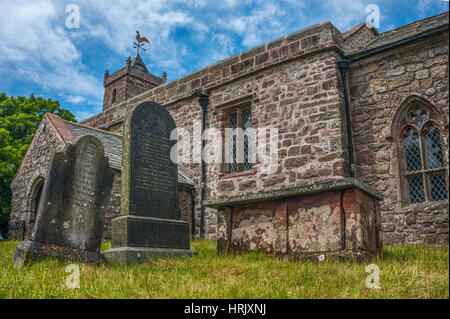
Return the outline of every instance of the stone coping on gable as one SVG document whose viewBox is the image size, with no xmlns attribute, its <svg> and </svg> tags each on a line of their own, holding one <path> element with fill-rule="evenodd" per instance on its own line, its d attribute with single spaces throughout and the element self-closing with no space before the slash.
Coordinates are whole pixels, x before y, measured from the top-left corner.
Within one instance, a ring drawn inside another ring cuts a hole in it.
<svg viewBox="0 0 450 319">
<path fill-rule="evenodd" d="M 433 33 L 435 31 L 448 31 L 449 27 L 449 11 L 427 18 L 413 22 L 395 29 L 390 30 L 380 34 L 372 40 L 365 44 L 361 49 L 346 56 L 347 59 L 351 59 L 361 55 L 367 54 L 373 51 L 379 50 L 408 40 L 414 37 Z"/>
<path fill-rule="evenodd" d="M 379 200 L 383 200 L 384 196 L 372 187 L 362 183 L 358 180 L 354 178 L 344 178 L 338 180 L 296 187 L 291 187 L 273 191 L 239 196 L 230 197 L 225 199 L 207 199 L 202 202 L 207 207 L 216 208 L 256 203 L 264 202 L 281 199 L 321 193 L 329 191 L 352 189 L 357 189 Z"/>
</svg>

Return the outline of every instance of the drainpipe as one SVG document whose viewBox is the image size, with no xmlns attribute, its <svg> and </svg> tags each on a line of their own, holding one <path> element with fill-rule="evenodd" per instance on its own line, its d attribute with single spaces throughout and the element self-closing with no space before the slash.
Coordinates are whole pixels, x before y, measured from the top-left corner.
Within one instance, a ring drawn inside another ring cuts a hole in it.
<svg viewBox="0 0 450 319">
<path fill-rule="evenodd" d="M 353 145 L 352 132 L 350 112 L 350 106 L 348 94 L 347 75 L 347 71 L 351 62 L 352 61 L 346 60 L 338 60 L 338 65 L 343 85 L 344 91 L 345 113 L 346 119 L 347 133 L 348 145 L 349 159 L 350 173 L 350 177 L 354 178 L 354 166 Z"/>
<path fill-rule="evenodd" d="M 191 190 L 191 238 L 194 239 L 195 235 L 195 206 L 196 190 L 194 185 Z"/>
<path fill-rule="evenodd" d="M 200 238 L 204 237 L 204 224 L 205 208 L 203 203 L 205 196 L 206 170 L 206 164 L 203 157 L 203 150 L 205 146 L 205 141 L 203 138 L 203 134 L 206 127 L 206 120 L 207 108 L 209 104 L 209 95 L 202 90 L 196 89 L 191 91 L 191 94 L 198 96 L 198 102 L 202 109 L 202 149 L 201 172 L 201 202 L 200 225 Z"/>
<path fill-rule="evenodd" d="M 382 48 L 374 51 L 359 55 L 353 55 L 353 56 L 342 54 L 342 60 L 338 61 L 338 65 L 344 89 L 344 97 L 346 116 L 347 129 L 348 141 L 349 155 L 350 177 L 354 177 L 354 164 L 352 132 L 351 124 L 350 105 L 348 90 L 347 77 L 347 72 L 350 65 L 351 64 L 392 50 L 415 42 L 430 37 L 437 35 L 443 32 L 448 31 L 449 27 L 447 24 L 431 32 L 419 35 L 401 42 L 391 45 Z"/>
</svg>

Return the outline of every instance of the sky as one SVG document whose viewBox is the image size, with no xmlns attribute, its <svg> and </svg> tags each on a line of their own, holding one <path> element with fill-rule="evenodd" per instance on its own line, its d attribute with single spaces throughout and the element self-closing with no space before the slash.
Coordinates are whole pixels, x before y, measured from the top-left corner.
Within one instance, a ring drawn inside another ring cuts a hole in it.
<svg viewBox="0 0 450 319">
<path fill-rule="evenodd" d="M 133 44 L 137 30 L 152 42 L 141 55 L 150 73 L 160 77 L 165 71 L 170 81 L 230 56 L 328 19 L 342 32 L 365 21 L 372 11 L 365 11 L 371 3 L 378 6 L 380 15 L 378 31 L 384 32 L 449 10 L 449 2 L 442 0 L 368 0 L 285 0 L 281 1 L 257 0 L 107 0 L 0 0 L 0 93 L 5 93 L 9 96 L 27 96 L 31 94 L 60 101 L 62 107 L 68 109 L 75 114 L 78 122 L 101 111 L 103 100 L 103 78 L 106 68 L 111 74 L 124 66 L 128 56 L 134 57 L 136 53 Z"/>
</svg>

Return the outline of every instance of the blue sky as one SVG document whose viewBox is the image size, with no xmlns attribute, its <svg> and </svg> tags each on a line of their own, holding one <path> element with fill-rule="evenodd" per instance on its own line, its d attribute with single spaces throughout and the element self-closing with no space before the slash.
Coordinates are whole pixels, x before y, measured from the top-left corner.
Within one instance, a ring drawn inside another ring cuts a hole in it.
<svg viewBox="0 0 450 319">
<path fill-rule="evenodd" d="M 81 120 L 101 111 L 103 96 L 103 74 L 106 69 L 113 73 L 125 65 L 126 57 L 136 55 L 132 45 L 137 29 L 153 43 L 141 55 L 150 72 L 160 77 L 165 70 L 170 81 L 214 62 L 324 20 L 329 20 L 342 32 L 366 20 L 366 7 L 370 4 L 379 5 L 381 15 L 379 33 L 449 10 L 449 2 L 440 0 L 402 0 L 398 1 L 330 0 L 313 1 L 293 0 L 276 1 L 262 0 L 223 0 L 219 1 L 199 0 L 40 0 L 0 0 L 0 91 L 13 96 L 27 96 L 31 93 L 40 96 L 59 100 L 64 108 L 68 108 Z M 69 4 L 76 4 L 80 10 L 80 28 L 67 28 L 66 20 L 69 15 L 65 10 Z"/>
</svg>

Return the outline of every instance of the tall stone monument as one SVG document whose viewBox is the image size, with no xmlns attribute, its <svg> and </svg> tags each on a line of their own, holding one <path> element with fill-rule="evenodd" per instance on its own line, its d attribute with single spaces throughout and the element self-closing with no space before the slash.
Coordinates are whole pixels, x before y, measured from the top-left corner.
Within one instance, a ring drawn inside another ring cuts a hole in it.
<svg viewBox="0 0 450 319">
<path fill-rule="evenodd" d="M 109 162 L 104 153 L 104 149 L 100 140 L 93 136 L 85 135 L 79 137 L 74 144 L 70 145 L 63 151 L 54 153 L 51 161 L 38 211 L 36 222 L 29 240 L 24 241 L 16 247 L 14 255 L 14 263 L 19 266 L 46 256 L 56 256 L 71 260 L 84 261 L 98 263 L 102 258 L 100 251 L 102 234 L 104 226 L 105 214 L 111 192 L 115 172 L 109 166 Z"/>
<path fill-rule="evenodd" d="M 170 134 L 176 127 L 175 123 L 169 112 L 159 104 L 152 102 L 144 102 L 137 106 L 128 113 L 125 122 L 123 140 L 122 177 L 121 216 L 112 221 L 112 248 L 104 252 L 106 259 L 123 264 L 145 261 L 150 256 L 166 256 L 189 255 L 194 254 L 190 249 L 189 224 L 181 219 L 178 203 L 178 165 L 171 160 L 170 153 L 176 141 L 170 139 Z"/>
</svg>

